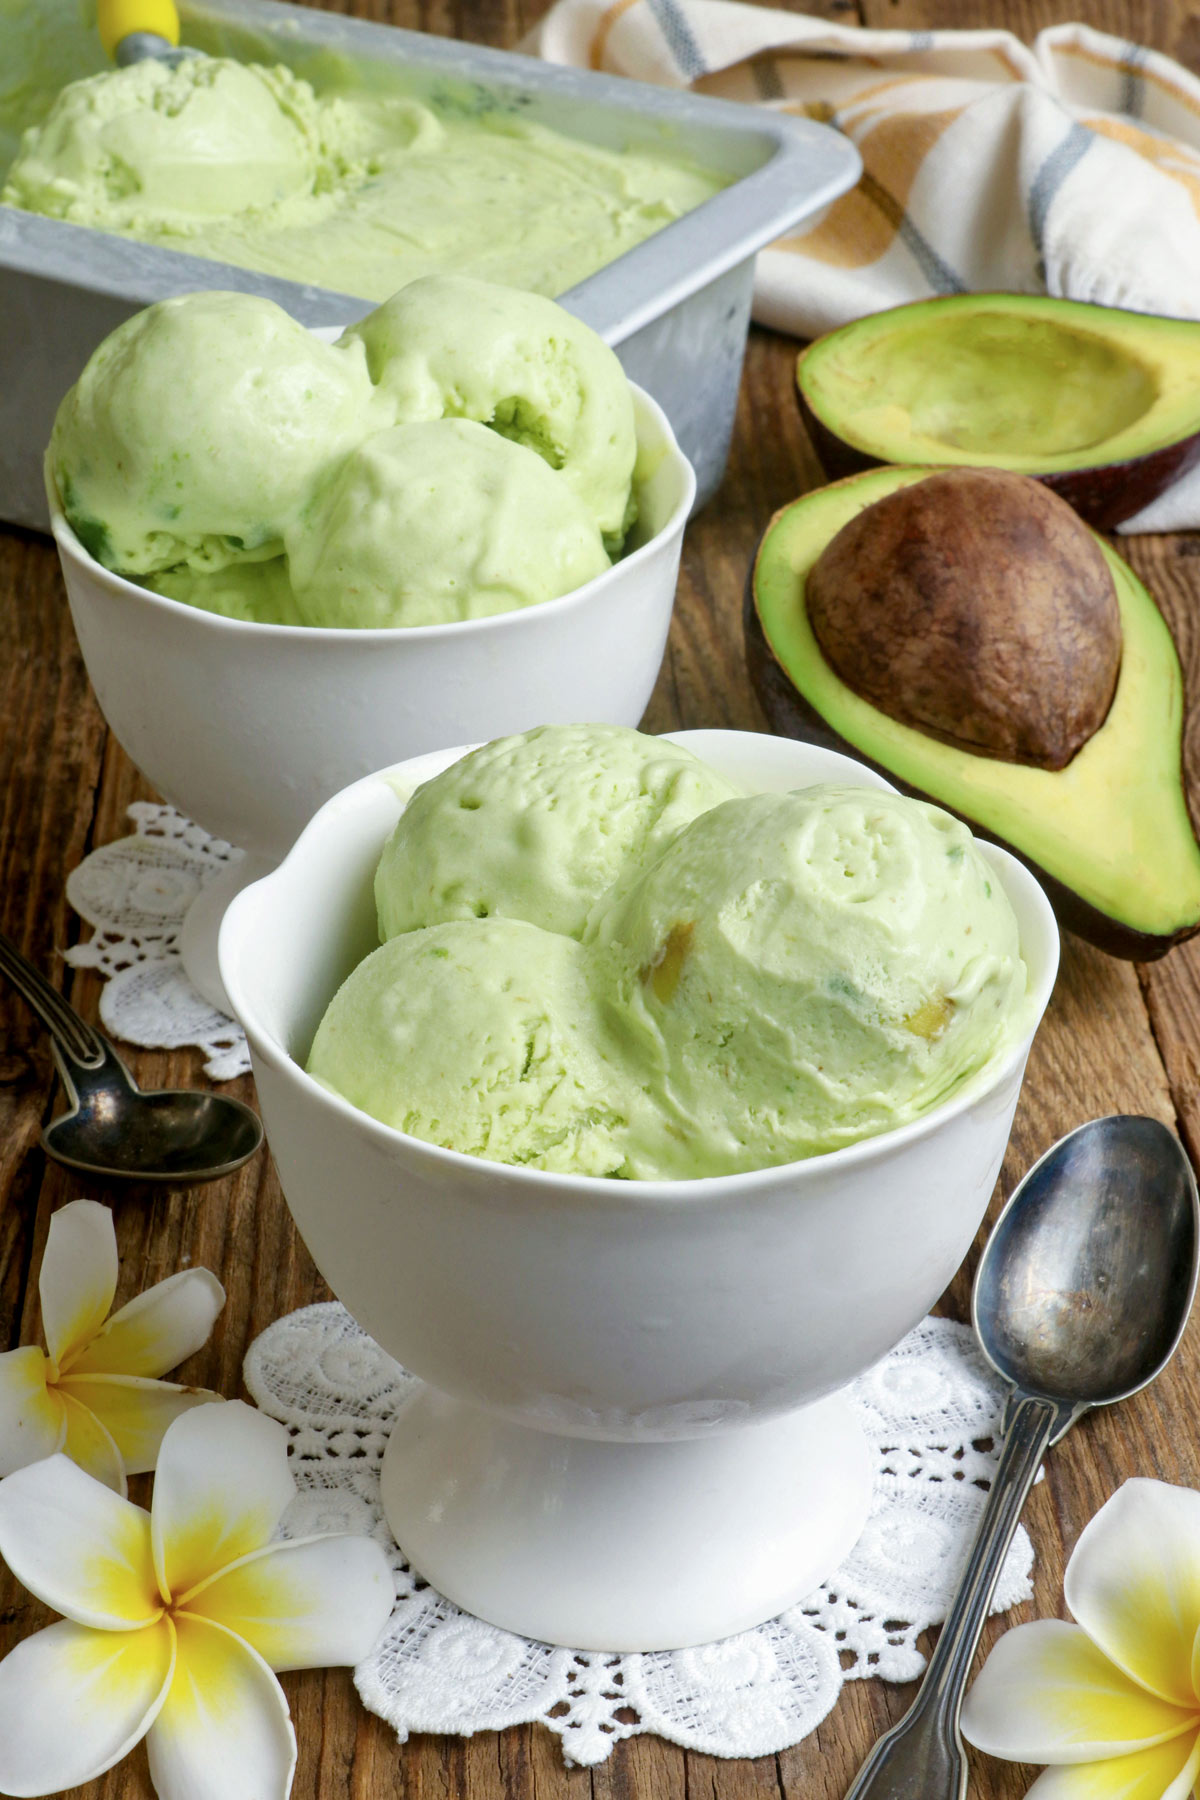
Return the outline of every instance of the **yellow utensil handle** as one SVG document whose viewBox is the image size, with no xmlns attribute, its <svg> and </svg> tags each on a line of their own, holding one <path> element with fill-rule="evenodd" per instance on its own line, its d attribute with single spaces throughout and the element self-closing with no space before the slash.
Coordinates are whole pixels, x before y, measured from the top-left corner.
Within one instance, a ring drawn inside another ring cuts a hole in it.
<svg viewBox="0 0 1200 1800">
<path fill-rule="evenodd" d="M 150 32 L 165 38 L 173 45 L 177 45 L 180 37 L 180 26 L 174 0 L 98 0 L 97 21 L 100 39 L 109 57 L 114 56 L 117 46 L 133 32 Z"/>
</svg>

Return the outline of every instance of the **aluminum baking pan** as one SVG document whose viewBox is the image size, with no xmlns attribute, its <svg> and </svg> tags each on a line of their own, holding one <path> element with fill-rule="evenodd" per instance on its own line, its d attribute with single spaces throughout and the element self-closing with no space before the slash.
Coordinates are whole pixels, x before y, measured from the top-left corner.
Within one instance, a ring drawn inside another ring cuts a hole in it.
<svg viewBox="0 0 1200 1800">
<path fill-rule="evenodd" d="M 714 491 L 726 461 L 749 319 L 754 253 L 848 189 L 860 173 L 859 158 L 847 139 L 809 120 L 541 62 L 527 57 L 268 0 L 184 0 L 184 41 L 239 56 L 280 61 L 317 79 L 345 65 L 370 86 L 505 105 L 540 123 L 606 147 L 674 151 L 731 178 L 732 185 L 558 297 L 615 347 L 628 373 L 659 400 L 698 473 L 698 505 Z M 364 300 L 0 206 L 0 340 L 5 346 L 0 393 L 0 519 L 43 528 L 48 523 L 40 463 L 56 407 L 96 344 L 123 319 L 155 299 L 199 288 L 235 289 L 270 296 L 305 324 L 347 323 L 371 309 Z"/>
</svg>

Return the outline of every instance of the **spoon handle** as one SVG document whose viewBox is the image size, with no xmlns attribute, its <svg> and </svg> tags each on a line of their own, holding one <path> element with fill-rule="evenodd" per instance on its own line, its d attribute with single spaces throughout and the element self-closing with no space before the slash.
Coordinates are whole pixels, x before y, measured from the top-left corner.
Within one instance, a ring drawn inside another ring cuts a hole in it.
<svg viewBox="0 0 1200 1800">
<path fill-rule="evenodd" d="M 900 1721 L 878 1741 L 846 1795 L 846 1800 L 961 1800 L 966 1793 L 967 1764 L 957 1724 L 967 1678 L 995 1586 L 1024 1503 L 1044 1455 L 1062 1422 L 1062 1408 L 1049 1400 L 1018 1392 L 1010 1396 L 1005 1443 L 964 1572 L 914 1703 Z"/>
<path fill-rule="evenodd" d="M 86 1070 L 97 1069 L 107 1059 L 107 1047 L 104 1040 L 78 1015 L 33 965 L 4 934 L 0 933 L 0 970 L 11 982 L 49 1031 L 57 1051 L 69 1066 Z"/>
</svg>

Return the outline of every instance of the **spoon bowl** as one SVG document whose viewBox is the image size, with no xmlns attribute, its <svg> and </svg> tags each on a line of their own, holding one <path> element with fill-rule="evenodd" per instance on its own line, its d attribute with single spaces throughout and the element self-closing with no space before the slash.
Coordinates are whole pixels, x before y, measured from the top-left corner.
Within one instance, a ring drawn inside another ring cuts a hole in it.
<svg viewBox="0 0 1200 1800">
<path fill-rule="evenodd" d="M 251 1109 L 237 1100 L 191 1090 L 140 1090 L 113 1054 L 105 1067 L 104 1080 L 88 1084 L 71 1110 L 51 1121 L 42 1134 L 42 1144 L 52 1158 L 80 1172 L 101 1176 L 187 1185 L 217 1179 L 232 1172 L 256 1152 L 262 1141 L 262 1125 Z M 60 1059 L 56 1058 L 67 1089 L 77 1088 L 76 1081 Z"/>
<path fill-rule="evenodd" d="M 1200 1204 L 1193 1170 L 1176 1135 L 1151 1117 L 1116 1115 L 1086 1123 L 1051 1147 L 1015 1188 L 987 1243 L 973 1284 L 973 1323 L 985 1357 L 1010 1386 L 1003 1422 L 1004 1443 L 974 1543 L 916 1699 L 904 1717 L 874 1746 L 845 1800 L 961 1800 L 967 1792 L 967 1765 L 958 1725 L 963 1693 L 988 1606 L 1024 1503 L 1046 1450 L 1090 1407 L 1123 1401 L 1149 1384 L 1165 1367 L 1181 1338 L 1194 1299 L 1200 1255 Z"/>
<path fill-rule="evenodd" d="M 1056 1144 L 1031 1168 L 1013 1194 L 991 1234 L 976 1274 L 972 1321 L 987 1360 L 1013 1386 L 1072 1408 L 1072 1418 L 1086 1407 L 1123 1401 L 1153 1380 L 1175 1350 L 1188 1316 L 1196 1283 L 1198 1229 L 1195 1179 L 1175 1135 L 1153 1118 L 1121 1115 L 1092 1120 Z"/>
<path fill-rule="evenodd" d="M 106 1180 L 125 1179 L 185 1186 L 218 1179 L 234 1171 L 256 1153 L 264 1138 L 261 1123 L 251 1108 L 232 1098 L 188 1090 L 142 1091 L 111 1045 L 75 1012 L 6 937 L 0 934 L 0 968 L 51 1032 L 54 1058 L 71 1103 L 69 1111 L 48 1123 L 41 1136 L 47 1154 L 74 1170 Z"/>
</svg>

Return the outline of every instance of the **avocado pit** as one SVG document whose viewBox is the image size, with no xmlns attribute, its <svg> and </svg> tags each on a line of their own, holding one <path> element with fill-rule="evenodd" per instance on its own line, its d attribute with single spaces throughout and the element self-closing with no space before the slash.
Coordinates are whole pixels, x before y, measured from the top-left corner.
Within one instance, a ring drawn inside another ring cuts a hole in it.
<svg viewBox="0 0 1200 1800">
<path fill-rule="evenodd" d="M 830 539 L 808 574 L 805 599 L 812 630 L 822 653 L 841 681 L 887 716 L 959 748 L 1003 761 L 1062 770 L 1105 721 L 1115 693 L 1121 660 L 1121 619 L 1113 578 L 1096 540 L 1066 503 L 1033 479 L 996 470 L 952 467 L 900 488 L 864 508 Z"/>
</svg>

